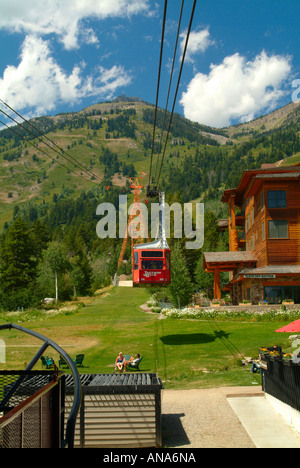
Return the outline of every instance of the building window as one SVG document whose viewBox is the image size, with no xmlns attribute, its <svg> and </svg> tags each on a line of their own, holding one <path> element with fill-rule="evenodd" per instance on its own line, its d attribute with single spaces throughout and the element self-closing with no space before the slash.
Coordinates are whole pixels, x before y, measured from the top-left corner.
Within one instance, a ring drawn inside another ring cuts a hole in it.
<svg viewBox="0 0 300 468">
<path fill-rule="evenodd" d="M 273 286 L 269 287 L 264 287 L 264 299 L 270 304 L 280 304 L 282 301 L 282 287 L 280 286 Z"/>
<path fill-rule="evenodd" d="M 296 303 L 300 303 L 300 285 L 292 286 L 285 286 L 264 286 L 264 299 L 270 304 L 280 304 L 283 300 L 288 299 L 292 299 Z"/>
<path fill-rule="evenodd" d="M 251 237 L 249 240 L 249 246 L 248 250 L 251 251 L 252 250 L 251 247 Z"/>
<path fill-rule="evenodd" d="M 287 220 L 271 220 L 268 222 L 269 232 L 269 238 L 288 238 L 288 225 Z"/>
<path fill-rule="evenodd" d="M 262 239 L 264 242 L 265 238 L 265 222 L 263 222 L 262 225 Z"/>
<path fill-rule="evenodd" d="M 286 191 L 284 190 L 270 190 L 267 192 L 268 204 L 268 208 L 285 208 L 286 206 Z"/>
<path fill-rule="evenodd" d="M 261 195 L 261 210 L 265 209 L 264 208 L 264 192 L 262 192 Z"/>
<path fill-rule="evenodd" d="M 253 235 L 252 238 L 252 249 L 255 250 L 255 235 Z"/>
<path fill-rule="evenodd" d="M 251 216 L 252 226 L 254 223 L 254 208 L 252 208 L 251 212 Z"/>
</svg>

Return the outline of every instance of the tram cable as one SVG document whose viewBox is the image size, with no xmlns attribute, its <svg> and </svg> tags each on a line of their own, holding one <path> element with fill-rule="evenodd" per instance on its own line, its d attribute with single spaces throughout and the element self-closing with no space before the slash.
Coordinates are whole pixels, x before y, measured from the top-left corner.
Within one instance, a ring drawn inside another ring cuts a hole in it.
<svg viewBox="0 0 300 468">
<path fill-rule="evenodd" d="M 179 87 L 182 71 L 186 53 L 190 34 L 194 15 L 197 0 L 194 0 L 188 30 L 187 34 L 183 53 L 181 63 L 176 89 L 171 113 L 169 123 L 168 129 L 163 152 L 160 168 L 157 180 L 156 181 L 156 185 L 158 188 L 162 169 L 168 139 L 173 117 L 175 105 Z"/>
<path fill-rule="evenodd" d="M 169 135 L 173 117 L 175 106 L 177 96 L 183 67 L 193 20 L 195 10 L 196 6 L 197 0 L 194 0 L 192 9 L 187 33 L 185 43 L 184 50 L 182 56 L 180 69 L 172 108 L 170 115 L 169 123 L 163 152 L 160 165 L 159 172 L 158 169 L 158 162 L 157 160 L 156 172 L 155 177 L 158 171 L 157 179 L 153 181 L 153 188 L 151 188 L 151 183 L 152 165 L 154 148 L 155 136 L 155 131 L 157 116 L 157 111 L 158 99 L 160 76 L 161 69 L 162 51 L 163 41 L 162 39 L 158 78 L 157 89 L 156 104 L 155 111 L 153 131 L 152 147 L 150 163 L 149 178 L 149 184 L 147 188 L 147 196 L 154 197 L 158 195 L 158 188 L 164 160 L 165 153 Z M 168 103 L 171 84 L 173 76 L 173 70 L 178 40 L 183 7 L 183 0 L 182 2 L 180 16 L 177 34 L 176 43 L 174 51 L 173 63 L 171 76 L 169 84 L 169 88 L 167 102 Z M 163 29 L 162 38 L 164 33 L 165 18 L 166 8 L 166 2 L 165 5 L 164 18 L 163 25 Z M 165 108 L 165 115 L 167 111 Z M 161 141 L 160 144 L 161 147 Z"/>
<path fill-rule="evenodd" d="M 39 139 L 39 141 L 45 144 L 52 150 L 52 149 L 57 153 L 60 155 L 58 152 L 53 149 L 50 145 L 46 143 L 39 137 L 33 133 L 20 123 L 18 122 L 6 113 L 1 109 L 0 108 L 0 112 L 4 114 L 5 116 L 9 118 L 13 121 L 19 126 L 34 137 Z M 40 148 L 34 144 L 29 140 L 22 135 L 15 131 L 10 127 L 3 122 L 1 121 L 2 124 L 6 126 L 9 130 L 11 130 L 21 138 L 25 140 L 27 143 L 31 143 L 36 149 L 40 151 Z M 70 162 L 76 167 L 78 166 L 74 163 L 68 160 L 68 162 Z M 42 151 L 45 155 L 46 153 Z M 51 158 L 51 159 L 55 160 L 52 158 Z"/>
<path fill-rule="evenodd" d="M 23 125 L 1 109 L 0 110 L 4 115 L 13 121 L 22 128 L 36 138 L 38 138 L 41 142 L 47 146 L 52 150 L 72 164 L 76 167 L 80 168 L 86 173 L 90 176 L 92 176 L 100 182 L 103 182 L 98 176 L 88 169 L 72 156 L 70 155 L 62 148 L 38 129 L 34 125 L 15 110 L 1 99 L 0 101 L 25 122 L 34 130 L 40 134 L 41 137 L 31 132 L 28 128 L 24 127 Z M 51 146 L 41 138 L 43 137 L 60 150 L 60 152 Z M 8 126 L 9 130 L 12 128 Z M 23 139 L 22 135 L 19 136 Z"/>
<path fill-rule="evenodd" d="M 66 170 L 71 172 L 78 177 L 80 177 L 80 175 L 76 173 L 72 170 L 70 169 L 59 161 L 53 158 L 40 148 L 36 146 L 33 142 L 29 140 L 25 137 L 20 134 L 15 130 L 11 127 L 10 128 L 7 124 L 0 120 L 0 124 L 4 125 L 8 129 L 14 133 L 28 143 L 51 159 L 52 161 L 56 162 L 66 169 Z"/>
<path fill-rule="evenodd" d="M 241 351 L 240 351 L 236 345 L 229 340 L 227 334 L 222 330 L 220 328 L 213 317 L 208 317 L 207 322 L 213 330 L 215 337 L 220 339 L 223 344 L 237 362 L 245 357 Z M 254 374 L 252 374 L 252 376 L 257 383 L 261 383 L 260 378 Z"/>
<path fill-rule="evenodd" d="M 156 122 L 157 116 L 158 102 L 160 83 L 161 69 L 163 52 L 164 40 L 165 26 L 166 20 L 167 4 L 167 0 L 165 0 L 164 8 L 164 12 L 162 28 L 161 41 L 160 56 L 159 63 L 158 78 L 157 83 L 156 100 L 155 111 L 153 129 L 152 142 L 151 157 L 150 161 L 149 180 L 149 187 L 150 189 L 151 181 L 152 164 L 154 148 L 155 136 Z"/>
<path fill-rule="evenodd" d="M 166 102 L 164 113 L 164 116 L 162 128 L 160 141 L 159 145 L 159 149 L 157 161 L 156 165 L 155 178 L 156 179 L 159 161 L 159 157 L 162 145 L 162 142 L 164 131 L 166 119 L 169 99 L 171 87 L 173 75 L 177 50 L 179 35 L 181 24 L 183 10 L 184 4 L 184 0 L 182 0 L 181 8 L 178 23 L 177 33 L 176 38 L 173 57 L 172 66 L 170 76 L 169 85 Z"/>
</svg>

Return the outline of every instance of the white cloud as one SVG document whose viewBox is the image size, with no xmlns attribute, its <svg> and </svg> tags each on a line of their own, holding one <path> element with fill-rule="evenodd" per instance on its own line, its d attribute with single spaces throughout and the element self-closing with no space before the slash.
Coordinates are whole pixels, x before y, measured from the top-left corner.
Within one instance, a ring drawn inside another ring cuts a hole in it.
<svg viewBox="0 0 300 468">
<path fill-rule="evenodd" d="M 210 35 L 208 28 L 205 29 L 200 31 L 192 31 L 190 32 L 188 44 L 185 59 L 186 62 L 193 62 L 192 55 L 196 54 L 200 52 L 202 53 L 206 51 L 208 47 L 215 42 L 211 40 Z M 182 55 L 185 46 L 187 31 L 180 34 L 181 39 L 180 46 L 181 53 Z"/>
<path fill-rule="evenodd" d="M 106 69 L 100 66 L 98 69 L 99 77 L 95 81 L 94 85 L 92 86 L 94 89 L 92 93 L 93 95 L 100 94 L 108 99 L 112 98 L 117 88 L 121 87 L 126 86 L 131 82 L 131 77 L 127 74 L 122 66 L 115 65 L 110 69 Z"/>
<path fill-rule="evenodd" d="M 66 49 L 70 49 L 77 48 L 79 37 L 83 42 L 94 43 L 98 41 L 92 28 L 86 28 L 81 21 L 87 18 L 93 18 L 104 19 L 110 17 L 128 17 L 142 13 L 151 13 L 149 7 L 148 0 L 48 0 L 28 0 L 21 2 L 18 0 L 0 0 L 0 8 L 1 12 L 0 21 L 0 29 L 6 29 L 13 32 L 23 32 L 43 36 L 53 33 L 59 36 Z"/>
<path fill-rule="evenodd" d="M 273 110 L 284 93 L 282 88 L 291 71 L 290 57 L 274 55 L 269 57 L 264 50 L 261 54 L 257 55 L 253 61 L 248 61 L 238 54 L 226 57 L 220 65 L 211 65 L 210 73 L 206 75 L 199 73 L 192 79 L 182 97 L 180 102 L 184 109 L 184 115 L 191 120 L 204 124 L 217 127 L 229 126 L 233 120 L 240 122 L 249 121 L 256 117 L 259 112 Z"/>
<path fill-rule="evenodd" d="M 82 78 L 82 71 L 84 64 L 74 66 L 71 73 L 67 74 L 52 57 L 48 42 L 29 34 L 24 41 L 18 66 L 8 66 L 0 79 L 1 98 L 9 103 L 13 108 L 22 109 L 29 107 L 34 108 L 36 115 L 41 115 L 54 109 L 60 103 L 73 103 L 79 101 L 82 97 L 96 96 L 106 99 L 110 99 L 118 87 L 128 85 L 132 79 L 121 66 L 115 66 L 110 69 L 98 67 L 94 76 L 90 75 Z"/>
</svg>

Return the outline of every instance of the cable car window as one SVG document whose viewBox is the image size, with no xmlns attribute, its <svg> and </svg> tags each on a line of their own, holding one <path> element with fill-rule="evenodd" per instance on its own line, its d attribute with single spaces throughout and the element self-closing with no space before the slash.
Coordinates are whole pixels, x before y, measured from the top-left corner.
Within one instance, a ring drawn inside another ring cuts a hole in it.
<svg viewBox="0 0 300 468">
<path fill-rule="evenodd" d="M 134 270 L 137 270 L 138 268 L 138 252 L 135 252 L 134 255 Z"/>
<path fill-rule="evenodd" d="M 142 260 L 142 269 L 159 269 L 163 269 L 163 261 L 161 260 L 156 260 L 158 261 L 152 260 Z"/>
<path fill-rule="evenodd" d="M 141 252 L 141 257 L 145 257 L 149 258 L 154 257 L 163 257 L 163 252 L 161 251 L 154 251 L 146 250 Z"/>
</svg>

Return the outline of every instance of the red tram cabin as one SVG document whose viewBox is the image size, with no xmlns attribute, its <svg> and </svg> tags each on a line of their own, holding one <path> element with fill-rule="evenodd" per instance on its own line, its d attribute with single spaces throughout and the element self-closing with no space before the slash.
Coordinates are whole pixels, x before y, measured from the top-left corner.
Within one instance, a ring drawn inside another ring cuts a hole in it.
<svg viewBox="0 0 300 468">
<path fill-rule="evenodd" d="M 139 248 L 134 248 L 133 263 L 133 285 L 148 284 L 169 284 L 171 280 L 170 249 L 143 249 Z"/>
</svg>

